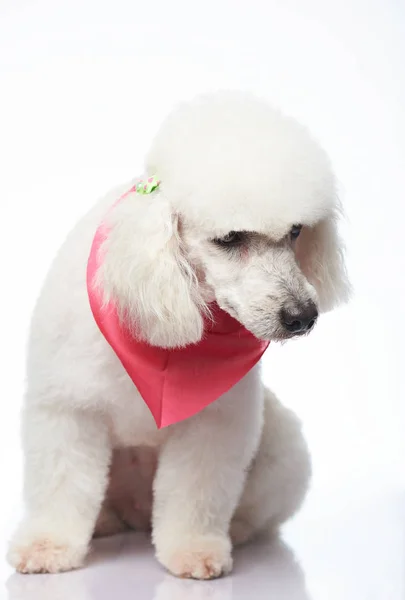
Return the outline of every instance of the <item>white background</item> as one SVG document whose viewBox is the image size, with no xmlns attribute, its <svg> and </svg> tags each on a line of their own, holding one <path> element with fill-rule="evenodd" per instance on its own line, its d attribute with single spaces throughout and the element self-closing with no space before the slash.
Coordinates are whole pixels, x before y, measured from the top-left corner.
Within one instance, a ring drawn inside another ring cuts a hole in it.
<svg viewBox="0 0 405 600">
<path fill-rule="evenodd" d="M 0 217 L 1 307 L 0 448 L 1 474 L 0 515 L 0 598 L 45 600 L 45 592 L 15 576 L 3 587 L 11 572 L 2 561 L 3 548 L 18 515 L 21 486 L 21 463 L 18 428 L 24 377 L 24 349 L 30 313 L 50 261 L 67 232 L 100 194 L 140 172 L 143 155 L 161 119 L 174 103 L 201 91 L 227 87 L 247 88 L 261 93 L 309 126 L 329 152 L 341 184 L 341 194 L 348 216 L 344 229 L 348 247 L 348 265 L 356 293 L 351 305 L 323 318 L 309 339 L 270 349 L 265 360 L 265 379 L 303 419 L 314 462 L 314 486 L 303 511 L 286 529 L 286 539 L 301 565 L 306 583 L 288 595 L 282 579 L 274 599 L 399 600 L 405 595 L 405 460 L 404 337 L 405 265 L 403 242 L 405 231 L 405 70 L 405 6 L 401 0 L 248 0 L 209 0 L 199 3 L 183 0 L 0 0 Z M 157 571 L 157 589 L 144 596 L 161 600 L 180 598 L 245 598 L 231 579 L 214 587 L 180 588 Z M 266 551 L 256 558 L 264 566 L 263 589 L 271 589 L 278 566 Z M 65 590 L 52 583 L 50 598 Z M 105 597 L 87 590 L 85 598 Z M 79 592 L 62 596 L 78 600 Z M 247 574 L 246 597 L 251 593 Z M 137 556 L 130 566 L 136 572 Z"/>
</svg>

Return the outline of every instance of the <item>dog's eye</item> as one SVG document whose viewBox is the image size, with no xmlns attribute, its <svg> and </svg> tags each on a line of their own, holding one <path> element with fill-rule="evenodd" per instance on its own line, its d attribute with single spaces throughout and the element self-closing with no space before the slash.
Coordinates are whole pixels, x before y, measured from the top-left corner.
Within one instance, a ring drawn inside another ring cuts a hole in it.
<svg viewBox="0 0 405 600">
<path fill-rule="evenodd" d="M 214 239 L 214 243 L 222 247 L 234 247 L 240 245 L 245 239 L 245 233 L 243 232 L 231 231 L 223 237 Z"/>
<path fill-rule="evenodd" d="M 302 225 L 295 225 L 291 228 L 290 232 L 290 236 L 291 240 L 296 240 L 299 236 L 301 232 L 302 228 Z"/>
</svg>

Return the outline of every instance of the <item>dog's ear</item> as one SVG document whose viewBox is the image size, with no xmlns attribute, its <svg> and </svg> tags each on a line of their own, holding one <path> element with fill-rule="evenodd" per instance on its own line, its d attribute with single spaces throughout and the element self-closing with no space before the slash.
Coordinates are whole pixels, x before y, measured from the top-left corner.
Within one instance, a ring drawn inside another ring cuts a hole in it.
<svg viewBox="0 0 405 600">
<path fill-rule="evenodd" d="M 319 299 L 319 307 L 322 312 L 328 311 L 349 299 L 351 288 L 346 271 L 344 259 L 344 246 L 339 236 L 338 229 L 338 223 L 339 211 L 322 220 L 313 226 L 304 226 L 297 242 L 297 258 L 303 272 L 315 288 Z"/>
<path fill-rule="evenodd" d="M 153 345 L 168 348 L 180 347 L 200 341 L 203 331 L 203 316 L 204 304 L 199 294 L 197 279 L 183 252 L 178 226 L 178 219 L 160 190 L 150 195 L 130 194 L 121 200 L 112 211 L 108 223 L 109 233 L 101 249 L 103 259 L 98 274 L 98 282 L 103 291 L 105 302 L 113 301 L 117 308 L 120 317 L 137 337 Z"/>
</svg>

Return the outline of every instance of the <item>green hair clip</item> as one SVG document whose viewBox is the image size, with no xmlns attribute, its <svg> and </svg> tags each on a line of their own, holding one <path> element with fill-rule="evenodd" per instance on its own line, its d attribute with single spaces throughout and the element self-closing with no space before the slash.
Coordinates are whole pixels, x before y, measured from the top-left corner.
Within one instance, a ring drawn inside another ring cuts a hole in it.
<svg viewBox="0 0 405 600">
<path fill-rule="evenodd" d="M 144 195 L 150 194 L 158 188 L 161 182 L 155 176 L 151 176 L 153 177 L 150 177 L 146 180 L 141 180 L 137 182 L 135 188 L 137 193 Z"/>
</svg>

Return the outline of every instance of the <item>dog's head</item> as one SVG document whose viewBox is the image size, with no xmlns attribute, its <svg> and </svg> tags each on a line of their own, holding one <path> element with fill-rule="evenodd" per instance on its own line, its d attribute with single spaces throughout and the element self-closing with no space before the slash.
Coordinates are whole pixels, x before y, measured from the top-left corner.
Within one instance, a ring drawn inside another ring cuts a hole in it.
<svg viewBox="0 0 405 600">
<path fill-rule="evenodd" d="M 223 93 L 201 97 L 176 109 L 167 119 L 157 135 L 147 158 L 146 173 L 162 180 L 159 189 L 152 196 L 130 195 L 112 211 L 111 229 L 106 244 L 101 276 L 106 296 L 115 300 L 121 313 L 141 337 L 155 346 L 178 347 L 199 341 L 203 333 L 203 316 L 210 302 L 215 301 L 259 338 L 274 340 L 285 339 L 311 331 L 319 311 L 327 311 L 346 299 L 349 290 L 337 228 L 340 211 L 333 174 L 327 156 L 304 128 L 254 97 L 238 93 Z"/>
</svg>

